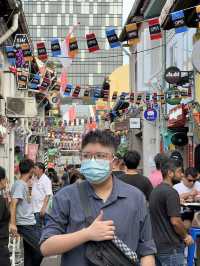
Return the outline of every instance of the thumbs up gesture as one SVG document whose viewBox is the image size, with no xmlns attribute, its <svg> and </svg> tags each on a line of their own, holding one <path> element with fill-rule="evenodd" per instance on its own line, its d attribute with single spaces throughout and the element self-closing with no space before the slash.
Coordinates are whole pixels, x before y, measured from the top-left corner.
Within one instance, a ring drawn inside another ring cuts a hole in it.
<svg viewBox="0 0 200 266">
<path fill-rule="evenodd" d="M 112 240 L 114 237 L 115 228 L 114 223 L 112 220 L 104 221 L 103 218 L 103 211 L 100 212 L 100 213 L 94 221 L 87 229 L 87 230 L 89 241 L 97 241 Z"/>
</svg>

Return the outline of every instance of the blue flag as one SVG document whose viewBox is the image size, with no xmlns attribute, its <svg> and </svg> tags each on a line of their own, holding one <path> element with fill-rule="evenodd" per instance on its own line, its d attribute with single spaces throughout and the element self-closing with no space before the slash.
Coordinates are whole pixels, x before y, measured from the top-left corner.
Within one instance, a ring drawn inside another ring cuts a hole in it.
<svg viewBox="0 0 200 266">
<path fill-rule="evenodd" d="M 35 74 L 33 77 L 33 78 L 30 83 L 30 88 L 33 89 L 37 89 L 40 83 L 40 80 L 41 78 L 39 74 Z"/>
<path fill-rule="evenodd" d="M 13 46 L 6 46 L 5 48 L 9 64 L 13 66 L 16 64 L 15 50 Z"/>
<path fill-rule="evenodd" d="M 106 30 L 106 34 L 110 47 L 113 48 L 121 47 L 121 44 L 117 35 L 114 28 L 110 28 Z"/>
<path fill-rule="evenodd" d="M 68 83 L 66 86 L 65 90 L 64 91 L 63 96 L 70 96 L 71 93 L 73 89 L 73 85 Z"/>
<path fill-rule="evenodd" d="M 176 34 L 188 31 L 188 29 L 185 23 L 185 18 L 184 11 L 182 10 L 180 11 L 179 11 L 171 13 L 171 18 L 173 22 L 175 29 Z"/>
<path fill-rule="evenodd" d="M 61 49 L 58 38 L 53 38 L 51 41 L 51 46 L 52 56 L 55 57 L 62 55 L 61 54 Z"/>
</svg>

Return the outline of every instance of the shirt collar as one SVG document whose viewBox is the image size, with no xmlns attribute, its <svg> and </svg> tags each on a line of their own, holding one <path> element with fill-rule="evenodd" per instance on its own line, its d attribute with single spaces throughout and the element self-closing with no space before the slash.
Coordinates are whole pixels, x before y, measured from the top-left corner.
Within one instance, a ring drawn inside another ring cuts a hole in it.
<svg viewBox="0 0 200 266">
<path fill-rule="evenodd" d="M 119 198 L 127 198 L 129 195 L 127 187 L 124 183 L 114 176 L 113 177 L 113 187 L 112 192 L 110 198 L 116 199 Z M 95 197 L 93 198 L 99 199 L 99 198 L 96 194 L 91 184 L 87 181 L 86 180 L 88 196 L 91 197 Z"/>
</svg>

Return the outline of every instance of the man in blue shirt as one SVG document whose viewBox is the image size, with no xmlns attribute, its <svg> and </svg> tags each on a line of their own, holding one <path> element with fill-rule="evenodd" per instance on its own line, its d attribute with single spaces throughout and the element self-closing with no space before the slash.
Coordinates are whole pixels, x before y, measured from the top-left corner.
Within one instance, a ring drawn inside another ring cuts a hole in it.
<svg viewBox="0 0 200 266">
<path fill-rule="evenodd" d="M 85 244 L 90 241 L 97 241 L 112 240 L 115 234 L 119 238 L 131 249 L 136 252 L 141 259 L 141 266 L 155 266 L 154 254 L 156 253 L 156 248 L 152 236 L 150 218 L 144 195 L 136 188 L 124 183 L 112 176 L 112 166 L 116 149 L 115 138 L 109 132 L 97 130 L 87 134 L 82 141 L 82 157 L 81 172 L 85 177 L 84 185 L 85 189 L 94 219 L 94 222 L 86 228 L 84 212 L 80 200 L 77 184 L 65 187 L 55 195 L 52 210 L 42 236 L 41 243 L 41 250 L 44 256 L 48 256 L 58 254 L 63 254 L 61 266 L 89 266 L 90 264 L 85 255 Z"/>
</svg>

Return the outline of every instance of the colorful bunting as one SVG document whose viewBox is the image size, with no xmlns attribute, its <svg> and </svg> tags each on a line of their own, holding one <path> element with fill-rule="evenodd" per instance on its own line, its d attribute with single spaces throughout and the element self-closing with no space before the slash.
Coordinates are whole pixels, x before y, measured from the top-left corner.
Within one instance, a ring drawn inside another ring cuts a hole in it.
<svg viewBox="0 0 200 266">
<path fill-rule="evenodd" d="M 58 38 L 53 38 L 51 41 L 51 47 L 52 55 L 53 57 L 57 57 L 61 55 L 61 49 L 60 44 Z"/>
<path fill-rule="evenodd" d="M 118 92 L 116 90 L 113 94 L 112 99 L 112 101 L 116 101 L 117 99 Z"/>
<path fill-rule="evenodd" d="M 45 44 L 44 42 L 41 42 L 37 43 L 38 58 L 42 61 L 44 62 L 47 61 L 48 57 L 46 49 Z"/>
<path fill-rule="evenodd" d="M 139 42 L 138 28 L 136 23 L 134 23 L 126 25 L 126 31 L 128 43 L 130 46 L 138 44 Z"/>
<path fill-rule="evenodd" d="M 134 98 L 134 93 L 130 93 L 130 102 L 133 103 L 134 103 L 135 97 Z"/>
<path fill-rule="evenodd" d="M 37 89 L 40 83 L 40 78 L 41 78 L 39 74 L 35 74 L 33 77 L 33 78 L 30 83 L 30 88 L 33 89 Z"/>
<path fill-rule="evenodd" d="M 89 89 L 85 89 L 84 93 L 84 97 L 87 98 L 90 96 L 90 90 Z"/>
<path fill-rule="evenodd" d="M 142 95 L 140 94 L 137 95 L 136 104 L 139 105 L 140 105 L 142 99 Z"/>
<path fill-rule="evenodd" d="M 73 95 L 72 93 L 72 97 L 76 97 L 74 98 L 78 97 L 81 89 L 79 85 L 78 84 L 74 90 Z"/>
<path fill-rule="evenodd" d="M 182 10 L 178 11 L 177 11 L 170 14 L 173 22 L 174 23 L 175 31 L 178 35 L 178 33 L 186 32 L 188 29 L 186 25 L 185 24 L 185 18 L 184 11 Z"/>
<path fill-rule="evenodd" d="M 90 53 L 93 52 L 100 50 L 96 37 L 95 33 L 90 33 L 92 34 L 86 34 L 87 43 L 88 47 L 88 49 Z"/>
<path fill-rule="evenodd" d="M 158 40 L 162 38 L 161 25 L 160 27 L 159 19 L 157 18 L 153 18 L 155 19 L 151 19 L 147 22 L 149 23 L 149 28 L 150 36 L 151 40 Z"/>
<path fill-rule="evenodd" d="M 24 71 L 19 71 L 17 74 L 17 79 L 18 89 L 21 90 L 26 90 L 27 88 L 29 73 L 30 72 Z"/>
<path fill-rule="evenodd" d="M 94 91 L 94 98 L 98 99 L 99 98 L 101 97 L 101 88 L 100 87 L 96 87 Z"/>
<path fill-rule="evenodd" d="M 69 57 L 74 58 L 75 58 L 78 53 L 78 43 L 76 37 L 71 37 L 69 40 Z"/>
<path fill-rule="evenodd" d="M 25 62 L 22 49 L 20 48 L 21 47 L 17 48 L 15 55 L 16 59 L 16 67 L 19 68 L 23 67 L 25 63 Z"/>
<path fill-rule="evenodd" d="M 63 96 L 70 96 L 71 92 L 73 88 L 73 85 L 68 83 L 68 85 L 67 83 L 64 91 Z"/>
<path fill-rule="evenodd" d="M 5 48 L 9 64 L 13 66 L 16 64 L 15 51 L 14 47 L 12 46 L 6 46 Z"/>
<path fill-rule="evenodd" d="M 51 82 L 50 79 L 45 77 L 42 82 L 40 86 L 39 85 L 39 90 L 43 91 L 47 90 L 50 85 Z"/>
<path fill-rule="evenodd" d="M 114 28 L 110 28 L 106 30 L 106 34 L 109 44 L 111 48 L 116 48 L 121 47 L 121 44 L 117 35 Z"/>
</svg>

